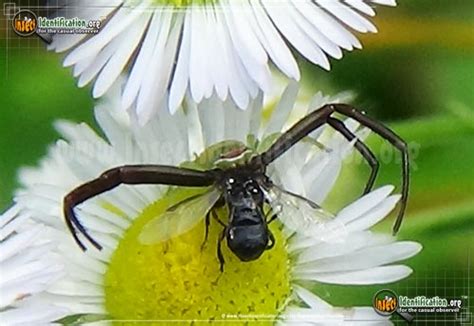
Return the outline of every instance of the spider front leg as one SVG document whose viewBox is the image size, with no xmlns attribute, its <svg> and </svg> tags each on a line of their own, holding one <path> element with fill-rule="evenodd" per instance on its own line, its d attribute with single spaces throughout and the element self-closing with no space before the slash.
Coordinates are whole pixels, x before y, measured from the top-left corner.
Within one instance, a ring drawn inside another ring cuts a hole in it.
<svg viewBox="0 0 474 326">
<path fill-rule="evenodd" d="M 210 186 L 214 183 L 215 177 L 212 171 L 205 172 L 182 168 L 160 165 L 125 165 L 107 170 L 97 178 L 82 185 L 76 188 L 64 197 L 63 204 L 63 211 L 67 226 L 80 248 L 85 251 L 87 249 L 77 235 L 76 230 L 83 234 L 88 241 L 97 249 L 101 250 L 102 246 L 92 238 L 82 224 L 77 218 L 74 212 L 76 206 L 89 199 L 114 188 L 121 184 L 157 184 L 196 187 Z"/>
<path fill-rule="evenodd" d="M 394 147 L 400 151 L 402 159 L 402 193 L 400 210 L 393 228 L 393 234 L 396 234 L 399 230 L 403 219 L 407 204 L 409 188 L 409 155 L 407 143 L 394 132 L 379 122 L 371 119 L 364 114 L 358 111 L 352 106 L 344 104 L 334 104 L 329 106 L 336 112 L 352 118 L 373 131 L 383 138 L 390 142 Z"/>
<path fill-rule="evenodd" d="M 369 118 L 362 113 L 357 111 L 354 107 L 344 104 L 328 104 L 312 112 L 299 121 L 277 139 L 268 150 L 260 155 L 253 157 L 249 164 L 256 169 L 264 170 L 266 166 L 279 157 L 303 138 L 316 129 L 327 123 L 336 126 L 337 130 L 347 137 L 353 137 L 342 128 L 339 123 L 335 123 L 331 115 L 334 113 L 338 113 L 354 119 L 388 141 L 402 153 L 402 193 L 400 210 L 393 228 L 393 233 L 396 234 L 400 228 L 407 205 L 409 186 L 409 165 L 408 148 L 406 142 L 391 130 L 382 124 Z M 370 155 L 360 143 L 357 150 L 365 153 L 366 159 Z M 375 179 L 375 173 L 373 172 L 366 190 L 370 185 L 371 179 Z"/>
<path fill-rule="evenodd" d="M 332 126 L 335 130 L 341 133 L 349 142 L 356 139 L 354 146 L 364 158 L 367 162 L 371 168 L 371 173 L 368 180 L 365 188 L 363 194 L 364 195 L 371 191 L 375 181 L 379 168 L 379 163 L 377 159 L 370 149 L 351 132 L 344 124 L 344 123 L 337 119 L 330 117 L 328 119 L 328 124 Z"/>
</svg>

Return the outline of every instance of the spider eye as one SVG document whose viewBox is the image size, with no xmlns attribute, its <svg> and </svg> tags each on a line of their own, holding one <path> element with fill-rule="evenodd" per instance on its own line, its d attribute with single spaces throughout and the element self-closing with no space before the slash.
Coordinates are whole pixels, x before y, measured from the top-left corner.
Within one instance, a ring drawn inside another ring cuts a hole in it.
<svg viewBox="0 0 474 326">
<path fill-rule="evenodd" d="M 229 178 L 228 181 L 229 184 L 233 184 L 235 181 L 235 179 L 233 178 Z"/>
</svg>

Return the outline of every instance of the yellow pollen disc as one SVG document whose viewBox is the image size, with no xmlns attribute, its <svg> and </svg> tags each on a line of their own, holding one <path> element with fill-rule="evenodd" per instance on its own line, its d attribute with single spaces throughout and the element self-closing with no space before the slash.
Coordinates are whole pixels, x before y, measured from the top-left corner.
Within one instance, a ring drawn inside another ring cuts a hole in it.
<svg viewBox="0 0 474 326">
<path fill-rule="evenodd" d="M 225 260 L 224 273 L 220 272 L 217 254 L 217 242 L 222 226 L 212 219 L 209 230 L 209 237 L 206 245 L 201 252 L 205 231 L 204 219 L 191 230 L 164 242 L 152 245 L 139 244 L 138 237 L 143 227 L 148 221 L 164 212 L 166 208 L 199 192 L 195 190 L 180 189 L 172 191 L 163 198 L 146 208 L 125 233 L 111 259 L 105 278 L 105 303 L 107 312 L 112 318 L 120 320 L 177 321 L 190 322 L 194 321 L 225 320 L 231 324 L 242 324 L 251 320 L 270 321 L 280 313 L 287 303 L 290 293 L 290 280 L 289 261 L 285 239 L 275 221 L 270 227 L 275 237 L 276 244 L 272 249 L 265 251 L 259 259 L 251 262 L 242 262 L 228 249 L 225 240 L 221 243 Z M 219 209 L 220 220 L 227 221 L 226 209 Z"/>
</svg>

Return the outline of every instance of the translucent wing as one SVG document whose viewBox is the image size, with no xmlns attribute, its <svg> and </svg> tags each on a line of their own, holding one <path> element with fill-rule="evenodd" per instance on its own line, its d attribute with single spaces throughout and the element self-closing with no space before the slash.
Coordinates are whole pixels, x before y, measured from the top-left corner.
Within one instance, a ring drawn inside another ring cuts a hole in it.
<svg viewBox="0 0 474 326">
<path fill-rule="evenodd" d="M 139 241 L 143 244 L 152 244 L 164 241 L 181 234 L 192 229 L 196 224 L 202 220 L 219 199 L 221 192 L 217 188 L 213 188 L 206 193 L 189 198 L 168 209 L 165 213 L 154 218 L 145 225 L 139 236 Z"/>
<path fill-rule="evenodd" d="M 270 189 L 266 191 L 267 198 L 274 213 L 277 213 L 280 220 L 290 230 L 296 232 L 305 236 L 314 237 L 326 242 L 338 242 L 343 241 L 347 232 L 343 223 L 335 220 L 333 215 L 325 211 L 316 204 L 305 198 L 274 186 Z"/>
</svg>

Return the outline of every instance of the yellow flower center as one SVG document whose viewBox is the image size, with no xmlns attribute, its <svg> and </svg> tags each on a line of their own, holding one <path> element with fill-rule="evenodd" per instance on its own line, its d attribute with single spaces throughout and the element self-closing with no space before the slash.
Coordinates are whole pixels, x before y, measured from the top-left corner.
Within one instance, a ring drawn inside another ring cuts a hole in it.
<svg viewBox="0 0 474 326">
<path fill-rule="evenodd" d="M 275 237 L 275 246 L 266 252 L 257 260 L 250 262 L 242 262 L 228 249 L 224 239 L 222 246 L 225 261 L 224 272 L 221 273 L 217 252 L 218 237 L 223 227 L 211 218 L 208 241 L 201 251 L 201 245 L 204 239 L 205 229 L 204 219 L 191 230 L 165 242 L 149 245 L 140 244 L 137 237 L 146 223 L 161 214 L 169 207 L 203 190 L 178 189 L 170 191 L 167 195 L 146 208 L 125 233 L 111 259 L 105 278 L 105 303 L 107 312 L 116 320 L 180 321 L 190 322 L 194 321 L 225 320 L 240 323 L 251 320 L 273 320 L 286 305 L 291 291 L 290 284 L 289 258 L 286 248 L 286 241 L 275 221 L 269 226 Z M 217 211 L 221 220 L 226 221 L 227 209 L 222 208 Z"/>
</svg>

